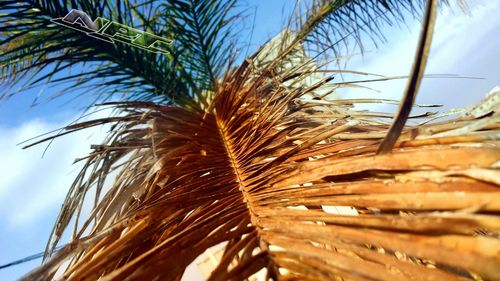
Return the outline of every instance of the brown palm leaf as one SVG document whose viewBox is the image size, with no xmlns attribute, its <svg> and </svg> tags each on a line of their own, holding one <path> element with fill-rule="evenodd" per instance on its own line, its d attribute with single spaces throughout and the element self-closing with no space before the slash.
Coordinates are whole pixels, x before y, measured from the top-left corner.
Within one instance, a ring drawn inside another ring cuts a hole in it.
<svg viewBox="0 0 500 281">
<path fill-rule="evenodd" d="M 217 91 L 210 107 L 202 111 L 137 102 L 125 102 L 109 104 L 127 113 L 122 116 L 95 120 L 67 127 L 67 132 L 106 123 L 115 124 L 107 144 L 99 146 L 84 160 L 87 164 L 69 191 L 48 246 L 46 263 L 26 276 L 25 280 L 169 280 L 180 280 L 189 264 L 211 247 L 223 247 L 221 258 L 209 276 L 209 280 L 243 280 L 263 271 L 268 278 L 281 280 L 500 280 L 500 161 L 499 91 L 493 92 L 479 105 L 450 120 L 405 127 L 397 138 L 391 153 L 376 154 L 390 127 L 383 119 L 393 115 L 355 110 L 351 105 L 362 100 L 330 99 L 336 86 L 329 77 L 317 80 L 315 65 L 302 56 L 299 45 L 285 55 L 275 54 L 271 44 L 226 75 Z M 58 251 L 53 250 L 71 223 L 75 225 L 71 242 Z M 84 221 L 79 221 L 83 204 L 90 201 L 94 203 L 91 213 Z M 104 183 L 110 174 L 117 175 L 109 189 Z"/>
</svg>

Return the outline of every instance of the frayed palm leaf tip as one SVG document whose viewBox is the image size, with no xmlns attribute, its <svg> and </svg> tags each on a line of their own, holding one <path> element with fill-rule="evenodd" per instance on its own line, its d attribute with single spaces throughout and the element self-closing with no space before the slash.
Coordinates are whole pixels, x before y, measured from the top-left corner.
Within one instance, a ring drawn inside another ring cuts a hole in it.
<svg viewBox="0 0 500 281">
<path fill-rule="evenodd" d="M 197 262 L 208 251 L 218 251 L 207 273 L 208 280 L 245 280 L 249 278 L 281 280 L 500 280 L 500 170 L 499 89 L 493 90 L 478 106 L 462 111 L 453 119 L 404 128 L 391 153 L 380 155 L 375 153 L 390 127 L 376 114 L 356 110 L 351 106 L 360 100 L 332 99 L 330 77 L 319 78 L 297 44 L 293 53 L 280 60 L 275 48 L 265 48 L 225 75 L 207 111 L 159 105 L 143 102 L 125 102 L 110 104 L 126 113 L 121 117 L 91 122 L 67 129 L 72 130 L 107 122 L 116 124 L 107 144 L 100 146 L 86 159 L 86 167 L 70 190 L 52 235 L 44 264 L 22 280 L 180 280 L 189 265 Z M 79 219 L 71 242 L 60 250 L 52 251 L 71 222 Z M 89 196 L 94 206 L 88 218 L 80 218 L 80 209 Z M 108 189 L 104 185 L 104 179 L 114 170 L 114 183 Z"/>
<path fill-rule="evenodd" d="M 421 13 L 424 1 L 398 0 L 303 1 L 297 4 L 298 19 L 291 20 L 283 32 L 238 66 L 232 67 L 238 34 L 233 28 L 241 17 L 234 10 L 238 1 L 120 1 L 6 0 L 0 2 L 1 46 L 0 79 L 12 85 L 28 80 L 26 87 L 64 82 L 70 91 L 92 89 L 104 106 L 116 109 L 117 116 L 82 122 L 30 145 L 90 127 L 111 124 L 110 134 L 87 157 L 79 159 L 85 165 L 68 191 L 47 246 L 43 264 L 21 280 L 187 280 L 190 268 L 198 265 L 210 280 L 500 280 L 500 88 L 493 89 L 478 106 L 439 114 L 409 115 L 426 63 L 416 63 L 412 80 L 397 130 L 391 130 L 392 114 L 358 110 L 356 103 L 395 103 L 399 101 L 365 98 L 345 99 L 336 91 L 343 87 L 365 88 L 362 84 L 335 80 L 337 73 L 365 76 L 373 74 L 327 68 L 316 64 L 323 55 L 337 54 L 350 35 L 360 48 L 363 35 L 383 39 L 379 25 L 404 21 L 404 15 Z M 152 54 L 130 45 L 107 44 L 49 23 L 51 18 L 64 16 L 73 5 L 85 10 L 91 18 L 102 17 L 160 36 L 176 35 L 167 55 Z M 56 77 L 76 63 L 86 64 L 80 74 Z M 117 93 L 126 94 L 127 101 L 107 103 Z M 431 42 L 423 39 L 420 60 Z M 390 144 L 377 153 L 389 132 Z M 407 124 L 408 118 L 424 120 L 416 125 Z M 378 77 L 358 82 L 387 80 L 391 77 Z M 10 96 L 0 91 L 0 98 Z"/>
</svg>

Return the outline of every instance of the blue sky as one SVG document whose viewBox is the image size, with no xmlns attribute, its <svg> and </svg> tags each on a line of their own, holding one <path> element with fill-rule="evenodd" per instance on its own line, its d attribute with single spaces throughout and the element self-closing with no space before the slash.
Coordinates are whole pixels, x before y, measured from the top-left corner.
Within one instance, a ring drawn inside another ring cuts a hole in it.
<svg viewBox="0 0 500 281">
<path fill-rule="evenodd" d="M 58 139 L 51 145 L 43 158 L 44 144 L 24 151 L 16 143 L 65 125 L 73 121 L 81 111 L 81 106 L 92 99 L 87 96 L 67 104 L 73 97 L 69 96 L 47 102 L 43 97 L 58 90 L 37 88 L 0 103 L 0 192 L 0 265 L 30 255 L 43 250 L 52 226 L 66 192 L 78 170 L 78 165 L 71 165 L 74 159 L 88 154 L 90 144 L 99 143 L 106 131 L 102 128 L 81 132 Z M 456 7 L 443 10 L 439 16 L 426 74 L 452 74 L 484 78 L 480 79 L 425 79 L 417 101 L 424 103 L 446 103 L 446 108 L 470 105 L 479 101 L 493 87 L 500 84 L 500 40 L 498 33 L 500 26 L 500 1 L 470 0 L 471 15 L 465 15 Z M 368 45 L 368 52 L 363 56 L 355 56 L 346 63 L 349 69 L 389 75 L 406 75 L 409 71 L 419 29 L 419 22 L 410 19 L 406 25 L 385 28 L 388 42 L 376 49 Z M 280 31 L 285 19 L 281 14 L 284 1 L 249 1 L 249 5 L 256 8 L 254 34 L 252 38 L 251 51 Z M 399 99 L 404 88 L 405 80 L 371 84 L 370 87 L 376 88 L 378 92 L 363 90 L 345 90 L 340 93 L 346 97 L 381 97 Z M 0 280 L 14 280 L 38 264 L 40 260 L 0 270 Z M 34 98 L 42 92 L 39 106 L 31 107 Z M 0 85 L 2 91 L 5 85 Z"/>
</svg>

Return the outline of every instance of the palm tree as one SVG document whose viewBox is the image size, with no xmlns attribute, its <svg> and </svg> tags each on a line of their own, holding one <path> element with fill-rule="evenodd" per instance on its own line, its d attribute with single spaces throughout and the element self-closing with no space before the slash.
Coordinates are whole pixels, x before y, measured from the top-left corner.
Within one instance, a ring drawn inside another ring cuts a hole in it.
<svg viewBox="0 0 500 281">
<path fill-rule="evenodd" d="M 84 159 L 85 166 L 70 188 L 47 246 L 44 263 L 24 280 L 51 280 L 54 276 L 69 280 L 180 280 L 187 266 L 212 246 L 223 247 L 222 256 L 208 280 L 243 280 L 260 272 L 272 280 L 496 280 L 500 279 L 500 224 L 498 92 L 490 95 L 479 105 L 453 119 L 438 122 L 429 117 L 419 125 L 404 127 L 424 71 L 438 2 L 382 0 L 311 1 L 296 5 L 296 16 L 279 36 L 235 67 L 238 53 L 238 32 L 234 28 L 242 18 L 237 1 L 174 0 L 170 1 L 6 0 L 1 2 L 2 76 L 8 86 L 27 81 L 28 88 L 44 81 L 67 84 L 69 89 L 92 89 L 104 106 L 115 108 L 117 115 L 67 126 L 64 131 L 32 143 L 37 144 L 84 128 L 112 123 L 108 138 Z M 332 99 L 335 89 L 350 83 L 332 83 L 333 76 L 348 70 L 324 69 L 315 59 L 338 53 L 348 36 L 360 44 L 364 33 L 377 39 L 381 21 L 398 22 L 406 10 L 417 14 L 424 10 L 419 46 L 400 109 L 391 126 L 387 114 L 355 110 L 354 103 L 385 102 L 377 99 Z M 63 17 L 72 7 L 86 12 L 91 18 L 102 17 L 173 40 L 167 55 L 153 53 L 125 44 L 109 44 L 51 23 L 49 19 Z M 62 234 L 73 225 L 71 241 L 57 250 Z M 83 72 L 60 78 L 70 67 L 84 64 Z M 93 204 L 89 217 L 81 217 L 82 204 Z M 332 212 L 328 206 L 342 206 L 349 211 Z M 104 185 L 111 174 L 115 176 L 111 186 Z M 125 92 L 121 102 L 110 101 Z"/>
</svg>

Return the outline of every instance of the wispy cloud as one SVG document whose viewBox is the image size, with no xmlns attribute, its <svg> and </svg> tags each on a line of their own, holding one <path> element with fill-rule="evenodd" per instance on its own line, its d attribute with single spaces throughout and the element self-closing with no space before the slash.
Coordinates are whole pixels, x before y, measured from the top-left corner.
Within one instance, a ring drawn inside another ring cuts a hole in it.
<svg viewBox="0 0 500 281">
<path fill-rule="evenodd" d="M 57 114 L 59 122 L 49 122 L 43 119 L 34 119 L 23 123 L 19 126 L 15 127 L 0 126 L 0 256 L 0 265 L 35 253 L 43 250 L 55 220 L 68 189 L 81 168 L 81 164 L 71 165 L 76 158 L 86 156 L 90 150 L 90 144 L 100 144 L 106 132 L 104 127 L 90 129 L 67 135 L 57 139 L 51 144 L 42 159 L 46 144 L 41 144 L 25 150 L 21 149 L 18 143 L 47 132 L 67 125 L 79 116 L 64 112 Z M 0 271 L 0 280 L 15 280 L 39 264 L 38 260 Z M 109 110 L 96 116 L 108 114 Z"/>
<path fill-rule="evenodd" d="M 452 5 L 451 9 L 443 9 L 438 16 L 428 65 L 425 74 L 452 74 L 485 78 L 484 80 L 451 79 L 447 78 L 433 79 L 424 79 L 419 96 L 419 102 L 426 103 L 443 103 L 453 107 L 465 105 L 478 102 L 485 94 L 499 82 L 500 64 L 498 57 L 498 49 L 500 45 L 500 38 L 497 33 L 500 25 L 500 1 L 470 0 L 470 15 L 465 14 L 457 7 Z M 377 49 L 373 48 L 362 57 L 358 56 L 350 61 L 347 68 L 391 76 L 407 75 L 411 68 L 421 23 L 417 20 L 410 20 L 406 23 L 408 28 L 388 27 L 388 42 Z M 400 99 L 406 83 L 405 79 L 382 82 L 364 84 L 380 91 L 377 93 L 356 89 L 347 89 L 343 94 L 349 97 L 372 96 L 383 98 Z M 382 105 L 370 106 L 369 108 L 379 110 L 388 108 Z"/>
<path fill-rule="evenodd" d="M 58 123 L 50 123 L 40 119 L 36 119 L 25 123 L 18 127 L 12 128 L 0 128 L 0 170 L 3 174 L 0 178 L 0 211 L 2 215 L 0 221 L 9 228 L 26 229 L 37 220 L 46 220 L 46 216 L 49 211 L 59 208 L 67 191 L 79 169 L 80 165 L 72 165 L 74 159 L 84 156 L 90 152 L 90 143 L 101 143 L 104 132 L 103 128 L 90 129 L 65 136 L 55 140 L 42 158 L 43 153 L 47 146 L 43 144 L 24 150 L 16 144 L 33 137 L 61 127 L 68 124 L 70 120 Z"/>
</svg>

